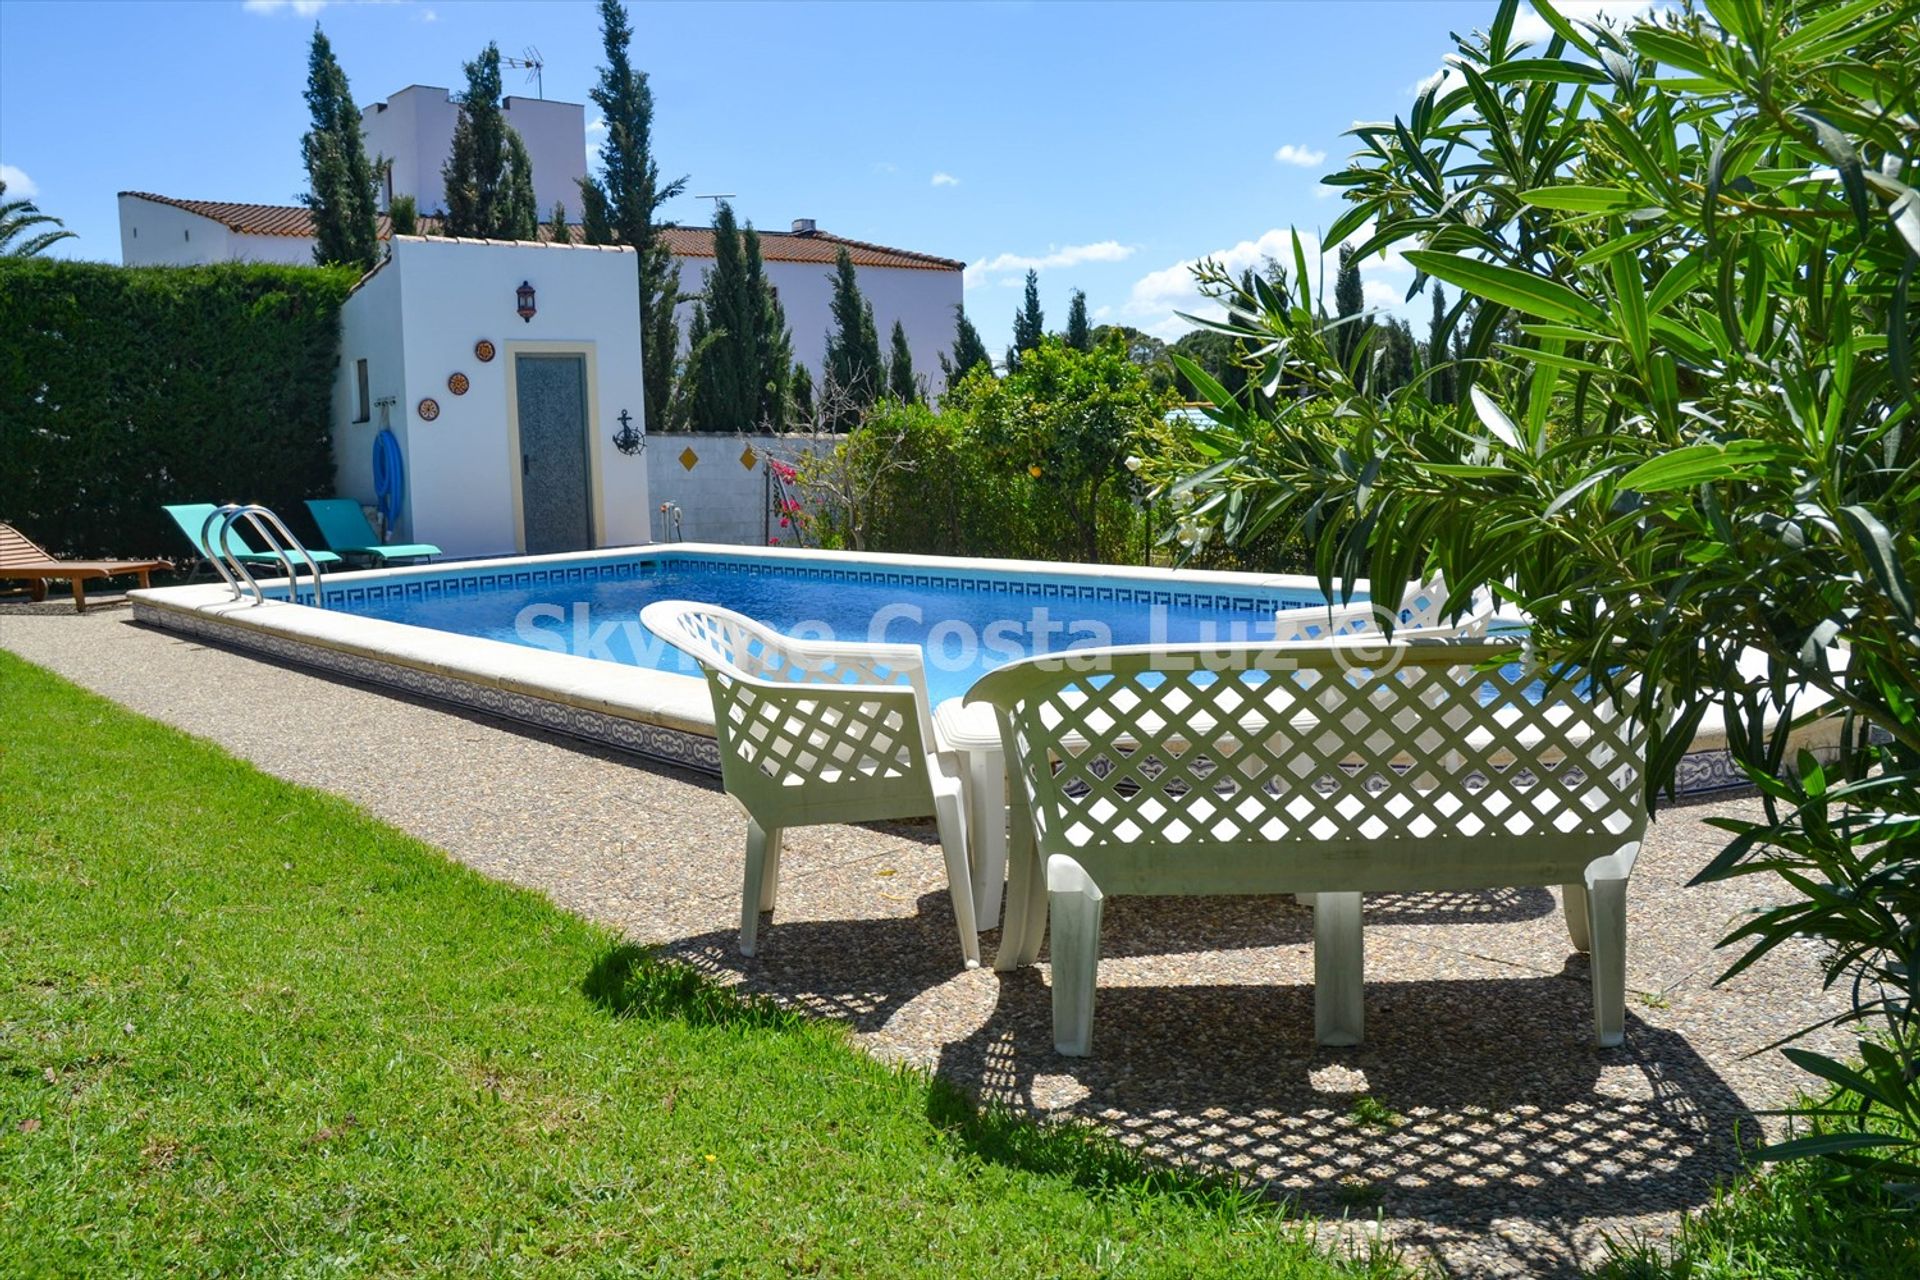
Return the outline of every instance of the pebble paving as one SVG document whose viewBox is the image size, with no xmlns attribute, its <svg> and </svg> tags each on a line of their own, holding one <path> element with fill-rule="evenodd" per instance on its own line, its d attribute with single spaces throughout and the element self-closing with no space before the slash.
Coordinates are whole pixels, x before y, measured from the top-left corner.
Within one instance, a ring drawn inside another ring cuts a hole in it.
<svg viewBox="0 0 1920 1280">
<path fill-rule="evenodd" d="M 1779 1122 L 1765 1115 L 1810 1083 L 1768 1046 L 1779 1034 L 1835 1011 L 1811 948 L 1786 948 L 1730 984 L 1714 985 L 1729 959 L 1713 943 L 1777 890 L 1763 878 L 1685 888 L 1721 842 L 1706 818 L 1757 811 L 1739 798 L 1666 809 L 1656 820 L 1630 890 L 1627 1044 L 1613 1050 L 1592 1046 L 1587 963 L 1572 949 L 1552 890 L 1376 896 L 1367 901 L 1366 1043 L 1348 1050 L 1312 1041 L 1310 913 L 1281 898 L 1115 899 L 1107 906 L 1093 1057 L 1069 1060 L 1052 1052 L 1047 963 L 1008 975 L 963 970 L 931 824 L 810 828 L 789 833 L 778 906 L 751 961 L 735 950 L 743 817 L 710 779 L 253 658 L 134 624 L 125 608 L 66 608 L 0 604 L 0 645 L 131 708 L 213 741 L 278 777 L 339 793 L 487 875 L 530 889 L 718 977 L 847 1025 L 870 1053 L 936 1070 L 974 1093 L 1036 1115 L 1095 1123 L 1162 1158 L 1236 1173 L 1326 1220 L 1330 1244 L 1383 1235 L 1445 1275 L 1572 1276 L 1604 1253 L 1606 1238 L 1661 1237 L 1741 1166 L 1742 1151 Z"/>
</svg>

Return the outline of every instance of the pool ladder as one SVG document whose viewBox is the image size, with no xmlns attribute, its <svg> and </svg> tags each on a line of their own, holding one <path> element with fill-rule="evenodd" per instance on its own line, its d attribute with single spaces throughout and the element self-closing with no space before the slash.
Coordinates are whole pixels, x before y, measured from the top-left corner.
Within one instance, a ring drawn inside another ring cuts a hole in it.
<svg viewBox="0 0 1920 1280">
<path fill-rule="evenodd" d="M 269 553 L 281 563 L 287 581 L 289 600 L 301 602 L 295 556 L 305 565 L 312 579 L 312 605 L 324 608 L 323 589 L 320 567 L 311 554 L 275 513 L 261 504 L 223 504 L 208 516 L 201 530 L 201 545 L 211 553 L 208 558 L 229 586 L 236 601 L 251 593 L 255 605 L 265 602 L 266 596 L 246 564 L 231 547 L 234 526 L 243 519 L 263 541 Z M 218 528 L 218 543 L 212 540 L 216 524 Z"/>
</svg>

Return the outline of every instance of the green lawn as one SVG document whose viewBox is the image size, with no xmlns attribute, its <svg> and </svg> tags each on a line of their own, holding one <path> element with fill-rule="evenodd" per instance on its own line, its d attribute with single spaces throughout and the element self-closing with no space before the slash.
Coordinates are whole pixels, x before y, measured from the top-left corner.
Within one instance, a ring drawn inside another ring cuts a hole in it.
<svg viewBox="0 0 1920 1280">
<path fill-rule="evenodd" d="M 1147 1171 L 1102 1141 L 988 1115 L 925 1076 L 886 1069 L 851 1047 L 841 1029 L 739 1002 L 683 970 L 658 965 L 533 895 L 487 881 L 338 799 L 278 782 L 206 744 L 132 715 L 0 652 L 0 1274 L 412 1274 L 1081 1276 L 1206 1274 L 1275 1277 L 1393 1274 L 1392 1261 L 1339 1265 L 1314 1252 L 1279 1211 L 1220 1186 Z"/>
</svg>

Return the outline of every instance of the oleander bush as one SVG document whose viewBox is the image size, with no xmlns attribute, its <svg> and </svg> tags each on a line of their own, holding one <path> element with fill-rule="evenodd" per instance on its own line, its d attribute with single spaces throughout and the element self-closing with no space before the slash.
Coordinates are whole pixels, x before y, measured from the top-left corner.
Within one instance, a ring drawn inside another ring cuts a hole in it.
<svg viewBox="0 0 1920 1280">
<path fill-rule="evenodd" d="M 1418 273 L 1408 298 L 1436 279 L 1460 291 L 1450 322 L 1462 329 L 1453 403 L 1436 403 L 1423 384 L 1371 395 L 1312 292 L 1297 240 L 1291 279 L 1238 282 L 1214 264 L 1199 269 L 1202 286 L 1231 303 L 1220 327 L 1246 351 L 1247 385 L 1231 396 L 1192 361 L 1175 360 L 1217 408 L 1199 442 L 1205 465 L 1151 459 L 1150 480 L 1198 526 L 1231 545 L 1288 526 L 1310 538 L 1324 588 L 1370 575 L 1377 589 L 1439 571 L 1460 591 L 1482 585 L 1531 614 L 1539 653 L 1631 702 L 1650 727 L 1651 786 L 1665 786 L 1708 710 L 1724 712 L 1735 757 L 1765 798 L 1759 821 L 1723 821 L 1731 840 L 1697 879 L 1771 875 L 1778 905 L 1742 922 L 1726 941 L 1742 949 L 1727 978 L 1792 938 L 1819 943 L 1827 982 L 1848 992 L 1860 1040 L 1850 1063 L 1792 1046 L 1793 1060 L 1837 1089 L 1771 1157 L 1821 1156 L 1830 1169 L 1905 1198 L 1920 1198 L 1920 570 L 1920 395 L 1912 353 L 1919 328 L 1920 7 L 1908 0 L 1705 0 L 1617 27 L 1569 21 L 1543 0 L 1533 6 L 1553 34 L 1539 47 L 1514 39 L 1517 4 L 1507 0 L 1486 30 L 1459 39 L 1447 76 L 1421 91 L 1404 120 L 1357 125 L 1358 154 L 1331 178 L 1350 204 L 1325 239 L 1356 239 L 1360 255 L 1399 250 Z M 1834 759 L 1789 758 L 1789 729 L 1816 712 L 1837 719 L 1842 741 Z"/>
<path fill-rule="evenodd" d="M 59 555 L 179 557 L 188 550 L 159 508 L 168 502 L 244 500 L 266 503 L 291 519 L 305 519 L 301 499 L 331 492 L 329 429 L 340 307 L 357 274 L 346 269 L 243 264 L 129 268 L 97 263 L 35 259 L 0 261 L 0 516 Z"/>
</svg>

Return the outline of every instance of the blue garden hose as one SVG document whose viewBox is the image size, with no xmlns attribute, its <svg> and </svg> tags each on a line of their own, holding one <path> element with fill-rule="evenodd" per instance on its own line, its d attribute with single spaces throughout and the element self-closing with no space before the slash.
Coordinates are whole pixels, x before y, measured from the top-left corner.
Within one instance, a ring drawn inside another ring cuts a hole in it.
<svg viewBox="0 0 1920 1280">
<path fill-rule="evenodd" d="M 396 526 L 404 498 L 404 467 L 400 445 L 391 430 L 383 428 L 377 435 L 373 445 L 372 470 L 377 509 L 381 517 L 383 530 L 389 537 Z"/>
</svg>

